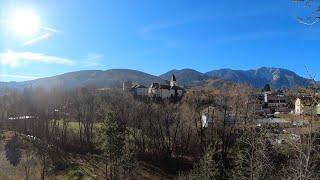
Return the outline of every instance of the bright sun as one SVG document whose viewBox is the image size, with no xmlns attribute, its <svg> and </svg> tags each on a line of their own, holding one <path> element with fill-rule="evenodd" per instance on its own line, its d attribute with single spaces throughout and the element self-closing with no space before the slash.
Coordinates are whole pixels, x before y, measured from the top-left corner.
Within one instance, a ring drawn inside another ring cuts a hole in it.
<svg viewBox="0 0 320 180">
<path fill-rule="evenodd" d="M 40 21 L 38 16 L 31 10 L 21 10 L 15 12 L 10 19 L 9 22 L 12 28 L 18 35 L 25 36 L 30 36 L 35 35 L 38 31 L 40 27 Z"/>
</svg>

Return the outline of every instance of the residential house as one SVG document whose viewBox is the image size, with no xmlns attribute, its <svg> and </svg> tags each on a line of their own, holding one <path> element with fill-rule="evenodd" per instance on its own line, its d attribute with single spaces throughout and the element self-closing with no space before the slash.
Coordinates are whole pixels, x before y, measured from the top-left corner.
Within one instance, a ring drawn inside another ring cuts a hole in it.
<svg viewBox="0 0 320 180">
<path fill-rule="evenodd" d="M 265 115 L 270 113 L 270 111 L 267 107 L 267 103 L 266 101 L 265 94 L 263 93 L 255 93 L 257 94 L 252 94 L 250 99 L 250 103 L 253 108 L 254 108 L 255 112 L 256 115 L 265 116 Z"/>
<path fill-rule="evenodd" d="M 202 128 L 208 128 L 213 122 L 214 107 L 210 106 L 206 108 L 201 111 L 201 118 Z"/>
<path fill-rule="evenodd" d="M 267 105 L 271 112 L 278 112 L 285 113 L 289 112 L 289 107 L 288 109 L 286 97 L 283 93 L 279 92 L 271 92 L 273 93 L 265 94 L 265 99 L 267 103 Z"/>
<path fill-rule="evenodd" d="M 266 92 L 262 92 L 251 95 L 251 105 L 253 105 L 255 110 L 255 113 L 256 115 L 265 116 L 269 114 L 277 112 L 284 113 L 288 113 L 289 111 L 287 100 L 287 98 L 284 93 L 283 93 L 280 91 L 270 92 L 272 91 L 264 91 Z"/>
<path fill-rule="evenodd" d="M 136 85 L 133 86 L 130 91 L 134 94 L 132 95 L 139 96 L 143 96 L 141 97 L 146 96 L 148 96 L 148 87 L 141 85 L 136 84 Z"/>
<path fill-rule="evenodd" d="M 301 97 L 296 99 L 295 102 L 295 115 L 299 115 L 310 114 L 312 113 L 312 108 L 313 110 L 312 106 L 313 102 L 312 104 L 312 97 L 308 96 L 303 96 Z"/>
<path fill-rule="evenodd" d="M 131 93 L 135 96 L 142 96 L 140 97 L 148 96 L 148 87 L 147 87 L 143 85 L 137 84 L 139 83 L 135 83 L 128 81 L 124 81 L 123 84 L 123 91 L 127 91 Z"/>
<path fill-rule="evenodd" d="M 300 98 L 297 98 L 295 101 L 295 111 L 294 111 L 296 115 L 300 115 L 303 114 L 303 109 L 304 105 L 302 103 Z"/>
</svg>

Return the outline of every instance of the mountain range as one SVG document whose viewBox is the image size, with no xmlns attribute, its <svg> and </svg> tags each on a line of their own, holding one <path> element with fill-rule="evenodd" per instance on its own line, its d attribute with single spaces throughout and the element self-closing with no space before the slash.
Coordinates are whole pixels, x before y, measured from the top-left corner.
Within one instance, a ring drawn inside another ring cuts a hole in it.
<svg viewBox="0 0 320 180">
<path fill-rule="evenodd" d="M 224 69 L 214 70 L 204 73 L 199 72 L 192 69 L 172 70 L 159 76 L 164 79 L 169 79 L 171 74 L 175 74 L 177 78 L 182 83 L 187 86 L 193 86 L 202 84 L 207 80 L 214 78 L 218 78 L 230 82 L 246 84 L 254 87 L 261 88 L 266 84 L 270 84 L 273 88 L 277 89 L 282 88 L 305 87 L 311 84 L 312 80 L 302 77 L 298 75 L 292 71 L 286 69 L 265 67 L 261 67 L 261 68 L 249 70 L 242 70 Z"/>
<path fill-rule="evenodd" d="M 204 73 L 191 69 L 172 70 L 159 76 L 156 76 L 135 70 L 125 69 L 112 69 L 104 71 L 100 70 L 92 70 L 71 72 L 55 76 L 20 82 L 0 82 L 0 90 L 8 89 L 15 90 L 21 90 L 27 87 L 41 87 L 47 89 L 57 88 L 72 89 L 78 87 L 90 86 L 100 88 L 121 87 L 123 81 L 131 81 L 148 86 L 153 82 L 168 83 L 172 75 L 175 74 L 179 85 L 188 87 L 201 86 L 216 86 L 219 84 L 228 82 L 233 83 L 238 83 L 247 84 L 259 88 L 263 87 L 265 84 L 269 84 L 276 89 L 281 88 L 304 87 L 309 85 L 313 82 L 311 80 L 298 75 L 292 71 L 286 69 L 263 67 L 258 69 L 248 70 L 241 70 L 223 69 L 215 70 Z"/>
</svg>

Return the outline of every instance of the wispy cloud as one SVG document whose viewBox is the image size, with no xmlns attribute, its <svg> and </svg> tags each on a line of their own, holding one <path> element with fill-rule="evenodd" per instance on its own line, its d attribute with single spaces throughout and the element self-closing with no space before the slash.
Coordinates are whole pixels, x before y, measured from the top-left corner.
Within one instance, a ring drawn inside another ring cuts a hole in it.
<svg viewBox="0 0 320 180">
<path fill-rule="evenodd" d="M 90 61 L 97 61 L 101 60 L 104 56 L 103 54 L 97 53 L 91 53 L 89 54 L 88 55 L 87 60 Z"/>
<path fill-rule="evenodd" d="M 0 74 L 0 78 L 10 78 L 17 79 L 30 80 L 39 78 L 41 77 L 35 76 L 22 75 L 10 74 Z"/>
<path fill-rule="evenodd" d="M 58 33 L 59 33 L 63 32 L 60 30 L 48 27 L 41 27 L 41 28 L 44 32 L 45 33 L 37 37 L 35 37 L 32 39 L 26 41 L 22 43 L 22 46 L 27 46 L 32 45 L 39 42 L 43 40 L 45 40 L 53 36 Z"/>
<path fill-rule="evenodd" d="M 26 41 L 22 44 L 22 46 L 26 46 L 34 44 L 42 40 L 48 39 L 50 37 L 54 35 L 51 33 L 46 33 L 42 35 L 34 38 L 30 40 Z"/>
<path fill-rule="evenodd" d="M 46 54 L 30 52 L 16 52 L 12 51 L 8 50 L 10 51 L 0 53 L 0 64 L 7 65 L 13 67 L 28 63 L 40 63 L 55 64 L 66 65 L 71 66 L 69 65 L 74 65 L 74 62 L 70 59 L 61 57 L 46 55 Z"/>
<path fill-rule="evenodd" d="M 87 67 L 94 66 L 98 66 L 102 65 L 101 62 L 102 58 L 103 60 L 104 54 L 98 53 L 91 53 L 89 54 L 88 54 L 86 59 L 83 64 L 85 64 L 83 65 Z"/>
<path fill-rule="evenodd" d="M 63 31 L 49 27 L 41 27 L 42 29 L 48 32 L 55 33 L 60 33 Z"/>
</svg>

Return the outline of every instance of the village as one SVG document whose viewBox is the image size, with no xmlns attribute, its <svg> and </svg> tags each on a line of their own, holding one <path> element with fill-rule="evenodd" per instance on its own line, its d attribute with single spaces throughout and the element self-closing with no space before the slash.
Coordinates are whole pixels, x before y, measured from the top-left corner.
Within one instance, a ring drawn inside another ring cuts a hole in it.
<svg viewBox="0 0 320 180">
<path fill-rule="evenodd" d="M 305 118 L 313 114 L 320 115 L 320 103 L 315 103 L 320 99 L 320 95 L 317 91 L 313 97 L 302 93 L 298 93 L 293 95 L 289 94 L 285 91 L 281 90 L 271 90 L 270 85 L 266 85 L 269 87 L 267 89 L 263 89 L 259 92 L 251 94 L 250 99 L 251 103 L 250 104 L 254 107 L 257 117 L 272 117 L 283 114 L 288 114 L 297 116 L 301 118 Z M 132 82 L 124 81 L 122 90 L 132 93 L 133 96 L 138 97 L 148 97 L 154 99 L 158 99 L 167 100 L 165 99 L 177 100 L 181 99 L 184 94 L 187 93 L 187 90 L 179 86 L 176 78 L 174 74 L 173 74 L 170 81 L 166 84 L 161 84 L 156 82 L 152 83 L 149 87 Z M 212 107 L 208 107 L 207 109 Z"/>
<path fill-rule="evenodd" d="M 0 126 L 4 130 L 6 137 L 14 138 L 13 132 L 18 133 L 20 138 L 25 142 L 49 147 L 45 151 L 62 152 L 82 153 L 95 152 L 99 148 L 100 134 L 105 132 L 102 128 L 110 124 L 101 120 L 105 112 L 115 112 L 120 123 L 124 120 L 131 138 L 127 140 L 128 145 L 140 149 L 135 157 L 137 161 L 146 161 L 145 156 L 151 153 L 155 162 L 163 161 L 163 152 L 167 152 L 172 159 L 168 162 L 175 161 L 176 152 L 186 157 L 184 167 L 197 158 L 195 154 L 202 152 L 204 147 L 210 147 L 213 142 L 220 138 L 220 142 L 217 142 L 216 147 L 224 149 L 223 144 L 229 144 L 229 149 L 225 153 L 230 153 L 237 139 L 245 137 L 248 133 L 255 137 L 261 137 L 260 142 L 275 149 L 294 146 L 307 136 L 320 128 L 320 117 L 319 92 L 310 93 L 305 91 L 271 89 L 270 85 L 266 85 L 263 89 L 252 88 L 245 85 L 237 84 L 222 88 L 200 89 L 187 88 L 180 84 L 176 77 L 173 73 L 170 80 L 165 83 L 153 82 L 148 86 L 133 82 L 124 81 L 121 88 L 81 88 L 68 92 L 49 92 L 33 90 L 26 90 L 21 94 L 12 93 L 1 97 Z M 101 177 L 104 170 L 87 172 Z M 225 162 L 236 160 L 225 157 Z M 79 160 L 72 160 L 71 163 L 79 163 Z M 146 135 L 153 140 L 147 142 Z M 139 157 L 142 148 L 144 156 Z M 36 105 L 28 109 L 29 104 Z M 160 167 L 167 167 L 167 162 Z M 259 148 L 264 148 L 260 143 Z M 157 140 L 160 144 L 155 144 Z M 82 166 L 78 164 L 77 168 Z"/>
<path fill-rule="evenodd" d="M 285 130 L 287 129 L 291 130 L 295 127 L 303 128 L 310 123 L 311 117 L 314 115 L 320 117 L 320 103 L 316 103 L 320 98 L 320 94 L 315 92 L 314 97 L 304 94 L 290 94 L 286 91 L 280 90 L 271 90 L 270 84 L 267 87 L 249 95 L 249 100 L 248 104 L 253 111 L 255 128 L 268 127 L 272 127 L 273 131 L 277 131 L 277 134 L 290 133 Z M 173 73 L 171 79 L 165 84 L 154 82 L 148 87 L 134 82 L 124 81 L 122 85 L 122 91 L 127 92 L 137 99 L 148 99 L 160 103 L 166 101 L 176 104 L 182 99 L 184 95 L 188 94 L 191 90 L 180 86 L 177 79 Z M 201 125 L 204 131 L 209 131 L 210 127 L 212 127 L 214 123 L 217 123 L 215 119 L 218 115 L 223 113 L 220 108 L 210 105 L 201 109 Z M 18 116 L 9 116 L 7 111 L 4 110 L 0 112 L 0 119 L 3 121 L 20 121 L 32 119 L 38 119 L 38 117 L 25 114 Z M 230 127 L 243 123 L 236 114 L 231 114 L 227 117 L 225 117 L 224 124 Z M 51 109 L 49 113 L 60 117 L 64 114 L 63 109 Z M 98 93 L 109 91 L 109 88 L 96 89 Z M 318 128 L 320 125 L 319 119 L 315 119 L 317 120 L 313 128 Z M 290 135 L 297 136 L 292 134 Z"/>
<path fill-rule="evenodd" d="M 320 95 L 317 91 L 314 96 L 303 93 L 291 94 L 284 90 L 271 90 L 270 84 L 261 90 L 262 91 L 251 94 L 249 100 L 250 101 L 249 105 L 253 108 L 255 117 L 254 118 L 256 129 L 267 128 L 269 132 L 269 136 L 273 143 L 281 144 L 288 140 L 300 140 L 300 134 L 310 122 L 313 115 L 320 117 L 320 103 L 316 104 L 320 98 Z M 131 82 L 123 81 L 123 90 L 131 93 L 135 98 L 150 98 L 154 100 L 168 100 L 172 102 L 177 102 L 189 91 L 179 86 L 175 74 L 173 74 L 170 81 L 168 84 L 152 83 L 149 87 Z M 210 131 L 210 127 L 213 127 L 217 114 L 222 113 L 220 109 L 213 106 L 209 106 L 201 110 L 201 125 L 204 131 Z M 227 116 L 224 122 L 227 126 L 232 127 L 240 123 L 239 119 L 235 115 Z M 320 127 L 319 117 L 314 123 L 313 129 L 315 129 Z M 300 128 L 298 133 L 295 128 Z"/>
</svg>

